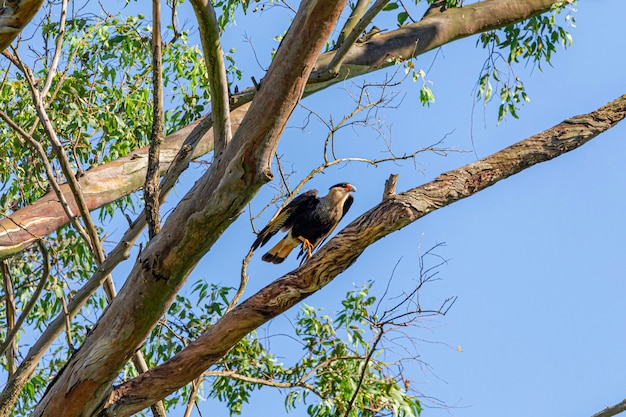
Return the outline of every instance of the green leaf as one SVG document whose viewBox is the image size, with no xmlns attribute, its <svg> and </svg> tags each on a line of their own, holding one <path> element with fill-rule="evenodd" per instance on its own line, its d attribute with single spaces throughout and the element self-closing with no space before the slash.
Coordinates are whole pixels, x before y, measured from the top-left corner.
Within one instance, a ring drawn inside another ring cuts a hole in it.
<svg viewBox="0 0 626 417">
<path fill-rule="evenodd" d="M 388 3 L 388 4 L 384 6 L 382 10 L 385 11 L 389 11 L 397 9 L 400 6 L 396 3 Z"/>
<path fill-rule="evenodd" d="M 405 11 L 401 11 L 403 12 L 398 13 L 397 18 L 398 24 L 401 26 L 405 23 L 408 18 L 409 14 Z"/>
</svg>

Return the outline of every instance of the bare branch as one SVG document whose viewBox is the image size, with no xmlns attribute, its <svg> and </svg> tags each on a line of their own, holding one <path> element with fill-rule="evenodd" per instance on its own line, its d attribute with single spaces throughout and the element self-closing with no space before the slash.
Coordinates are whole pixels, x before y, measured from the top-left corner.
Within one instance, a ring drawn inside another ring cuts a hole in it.
<svg viewBox="0 0 626 417">
<path fill-rule="evenodd" d="M 376 0 L 372 6 L 363 16 L 347 36 L 339 48 L 326 68 L 317 74 L 319 81 L 325 81 L 337 77 L 341 66 L 353 45 L 365 30 L 374 17 L 380 12 L 389 1 L 390 0 Z"/>
<path fill-rule="evenodd" d="M 193 407 L 196 402 L 201 382 L 202 382 L 202 378 L 198 378 L 196 379 L 195 379 L 191 382 L 192 386 L 192 391 L 187 402 L 187 404 L 183 417 L 190 417 L 193 410 Z"/>
<path fill-rule="evenodd" d="M 356 4 L 353 9 L 351 14 L 346 21 L 337 39 L 336 46 L 337 47 L 341 46 L 344 42 L 347 36 L 354 31 L 355 26 L 357 25 L 367 10 L 371 0 L 357 0 Z"/>
<path fill-rule="evenodd" d="M 384 334 L 383 327 L 382 325 L 378 326 L 378 332 L 374 341 L 369 348 L 369 351 L 364 361 L 363 361 L 361 373 L 356 387 L 354 392 L 348 403 L 344 417 L 349 417 L 351 411 L 354 403 L 363 384 L 366 375 L 369 368 L 369 364 L 371 359 L 373 355 L 376 351 L 378 345 Z"/>
<path fill-rule="evenodd" d="M 390 176 L 385 182 L 383 194 L 383 201 L 393 197 L 395 195 L 396 191 L 396 186 L 398 178 L 398 174 L 391 174 Z"/>
<path fill-rule="evenodd" d="M 52 146 L 52 148 L 60 164 L 64 175 L 69 185 L 80 212 L 82 218 L 85 224 L 85 229 L 89 237 L 87 242 L 98 265 L 104 261 L 104 253 L 101 247 L 97 229 L 90 214 L 79 184 L 74 174 L 69 160 L 49 118 L 43 101 L 41 93 L 37 88 L 30 68 L 22 64 L 20 59 L 20 68 L 24 74 L 28 82 L 30 87 L 34 105 L 41 123 Z"/>
</svg>

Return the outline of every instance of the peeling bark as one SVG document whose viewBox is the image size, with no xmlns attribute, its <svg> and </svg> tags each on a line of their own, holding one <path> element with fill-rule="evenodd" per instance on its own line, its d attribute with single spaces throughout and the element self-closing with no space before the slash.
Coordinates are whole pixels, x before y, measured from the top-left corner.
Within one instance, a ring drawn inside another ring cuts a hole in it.
<svg viewBox="0 0 626 417">
<path fill-rule="evenodd" d="M 11 0 L 4 2 L 4 7 L 0 8 L 0 51 L 4 51 L 32 19 L 43 5 L 43 0 Z"/>
<path fill-rule="evenodd" d="M 431 212 L 472 195 L 506 178 L 539 163 L 547 161 L 579 147 L 612 127 L 626 117 L 626 94 L 595 111 L 568 119 L 549 129 L 473 163 L 445 173 L 431 182 L 396 195 L 386 194 L 383 202 L 357 218 L 321 248 L 304 265 L 273 282 L 228 313 L 196 340 L 168 361 L 115 388 L 101 416 L 127 416 L 148 406 L 188 383 L 214 364 L 245 335 L 288 309 L 323 287 L 352 264 L 368 246 L 380 239 L 412 223 Z"/>
<path fill-rule="evenodd" d="M 449 9 L 444 12 L 430 15 L 418 22 L 387 33 L 374 36 L 365 43 L 352 45 L 338 71 L 330 80 L 325 71 L 335 56 L 336 51 L 327 52 L 318 57 L 304 93 L 308 95 L 350 78 L 377 70 L 394 64 L 394 59 L 407 59 L 421 54 L 455 40 L 507 25 L 545 12 L 558 2 L 554 0 L 526 0 L 522 2 L 512 2 L 504 0 L 488 0 L 456 9 Z M 25 249 L 41 236 L 45 236 L 69 221 L 53 193 L 49 193 L 34 203 L 13 213 L 9 218 L 0 219 L 0 261 Z M 95 209 L 138 190 L 145 179 L 147 163 L 147 147 L 133 151 L 131 155 L 89 170 L 79 181 L 90 209 Z M 160 165 L 165 169 L 186 137 L 200 121 L 200 119 L 165 138 Z M 257 92 L 257 88 L 250 88 L 232 98 L 231 107 L 249 103 Z M 210 130 L 194 154 L 195 158 L 214 149 Z M 241 108 L 231 112 L 233 133 L 245 114 L 246 110 Z M 73 201 L 70 191 L 64 186 L 68 200 Z"/>
</svg>

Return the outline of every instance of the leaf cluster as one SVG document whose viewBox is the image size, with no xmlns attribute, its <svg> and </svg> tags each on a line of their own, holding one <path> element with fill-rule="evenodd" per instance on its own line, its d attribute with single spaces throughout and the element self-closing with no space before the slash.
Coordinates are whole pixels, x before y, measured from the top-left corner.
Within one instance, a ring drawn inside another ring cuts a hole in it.
<svg viewBox="0 0 626 417">
<path fill-rule="evenodd" d="M 564 49 L 572 44 L 572 35 L 567 31 L 566 26 L 573 26 L 574 20 L 570 13 L 566 14 L 564 23 L 557 22 L 557 16 L 565 9 L 566 4 L 554 8 L 550 14 L 535 16 L 522 22 L 507 26 L 501 29 L 487 32 L 480 35 L 476 43 L 489 51 L 489 56 L 484 65 L 479 79 L 476 93 L 477 99 L 482 99 L 485 104 L 492 99 L 494 91 L 494 83 L 499 91 L 500 101 L 497 119 L 499 123 L 509 114 L 515 118 L 519 118 L 517 112 L 521 104 L 531 101 L 520 78 L 513 73 L 512 65 L 522 61 L 536 65 L 540 71 L 543 63 L 551 64 L 551 60 L 559 43 Z M 499 64 L 504 61 L 504 65 Z"/>
</svg>

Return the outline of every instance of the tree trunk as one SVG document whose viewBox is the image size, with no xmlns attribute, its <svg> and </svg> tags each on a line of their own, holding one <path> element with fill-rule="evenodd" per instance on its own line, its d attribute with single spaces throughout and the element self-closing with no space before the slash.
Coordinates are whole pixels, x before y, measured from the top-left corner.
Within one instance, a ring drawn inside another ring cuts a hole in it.
<svg viewBox="0 0 626 417">
<path fill-rule="evenodd" d="M 258 190 L 272 176 L 269 168 L 275 149 L 289 117 L 301 96 L 316 58 L 325 44 L 346 4 L 346 0 L 313 0 L 302 3 L 257 95 L 234 137 L 222 154 L 216 156 L 210 168 L 181 201 L 137 261 L 124 286 L 105 311 L 81 347 L 51 384 L 35 411 L 33 416 L 87 416 L 96 413 L 107 398 L 113 381 L 132 353 L 138 348 L 168 307 L 188 275 L 200 259 L 235 219 Z"/>
</svg>

